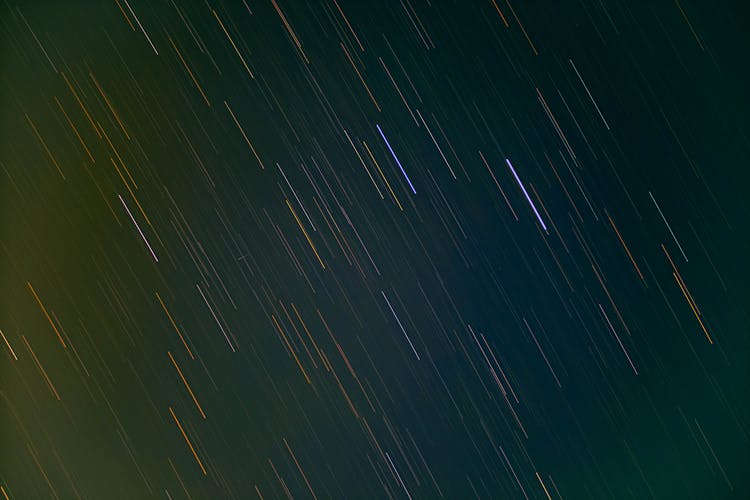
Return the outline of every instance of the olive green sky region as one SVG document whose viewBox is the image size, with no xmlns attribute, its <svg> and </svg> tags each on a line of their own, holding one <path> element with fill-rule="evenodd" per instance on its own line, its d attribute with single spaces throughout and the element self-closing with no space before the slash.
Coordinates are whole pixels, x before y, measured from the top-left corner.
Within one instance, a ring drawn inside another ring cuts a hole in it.
<svg viewBox="0 0 750 500">
<path fill-rule="evenodd" d="M 53 102 L 56 96 L 82 133 L 90 139 L 89 125 L 59 75 L 51 72 L 46 60 L 13 50 L 15 43 L 4 44 L 3 68 L 15 68 L 12 72 L 3 71 L 2 158 L 8 182 L 3 181 L 2 329 L 14 343 L 22 368 L 3 368 L 2 450 L 2 483 L 24 494 L 47 496 L 47 485 L 39 480 L 36 460 L 62 497 L 73 493 L 75 484 L 85 485 L 87 494 L 110 495 L 114 487 L 118 498 L 142 498 L 145 485 L 166 481 L 179 488 L 166 456 L 184 473 L 195 465 L 168 418 L 167 404 L 171 404 L 189 430 L 193 408 L 182 401 L 147 400 L 148 394 L 158 393 L 164 367 L 169 368 L 167 350 L 178 348 L 151 291 L 166 288 L 159 270 L 148 262 L 134 263 L 144 252 L 116 198 L 118 180 L 106 160 L 112 154 L 87 141 L 97 160 L 92 165 Z M 183 107 L 172 91 L 175 67 L 166 70 L 146 58 L 117 11 L 81 5 L 78 9 L 49 6 L 23 11 L 56 52 L 70 67 L 57 68 L 88 91 L 86 103 L 96 102 L 94 87 L 86 79 L 88 70 L 110 92 L 131 132 L 139 132 L 135 122 L 149 123 L 152 117 L 133 113 L 140 107 L 118 61 L 125 60 L 141 88 L 150 93 L 142 99 L 158 101 L 166 110 Z M 166 177 L 175 196 L 191 192 L 187 158 L 171 144 L 138 136 L 152 163 L 159 165 L 159 174 Z M 267 426 L 285 424 L 287 440 L 295 442 L 304 428 L 298 413 L 280 410 L 247 412 L 248 441 L 259 447 L 278 444 Z M 49 390 L 19 339 L 25 336 L 62 399 L 49 398 Z M 70 348 L 62 351 L 54 331 L 32 296 L 26 282 L 32 283 Z M 147 337 L 149 347 L 162 353 L 162 367 L 150 366 L 138 345 Z M 123 140 L 116 124 L 103 108 L 93 113 L 111 135 Z M 269 388 L 245 389 L 253 406 L 267 406 Z M 225 387 L 261 378 L 248 368 L 235 379 L 215 381 Z M 21 117 L 29 115 L 55 158 L 51 159 Z M 235 458 L 217 448 L 209 452 L 216 462 L 230 468 Z M 265 464 L 248 449 L 243 468 L 259 471 Z M 217 494 L 210 486 L 192 486 L 197 497 Z M 89 372 L 72 369 L 74 355 L 84 358 Z M 205 393 L 201 395 L 206 406 L 220 408 L 223 404 Z M 150 419 L 152 405 L 165 419 L 157 427 Z M 138 193 L 144 204 L 149 198 L 148 183 L 143 182 Z M 123 306 L 117 300 L 127 301 L 128 314 L 109 315 Z M 283 360 L 270 352 L 264 359 L 271 366 Z M 165 200 L 148 200 L 151 207 L 168 206 Z M 300 396 L 306 408 L 314 410 L 316 403 Z M 227 356 L 204 356 L 215 363 Z M 199 202 L 187 210 L 203 211 Z M 106 287 L 113 286 L 121 296 L 117 297 Z M 62 16 L 69 21 L 63 25 L 56 21 Z M 179 301 L 170 295 L 167 300 L 175 305 Z M 25 53 L 35 47 L 23 43 Z M 213 413 L 210 418 L 221 421 L 222 416 Z"/>
<path fill-rule="evenodd" d="M 34 463 L 37 459 L 62 498 L 74 494 L 70 482 L 87 485 L 85 494 L 105 495 L 115 489 L 118 498 L 140 498 L 144 493 L 143 485 L 122 478 L 155 471 L 169 472 L 163 455 L 168 443 L 160 440 L 165 431 L 142 419 L 147 407 L 131 365 L 151 384 L 158 380 L 148 366 L 139 365 L 138 337 L 163 334 L 164 328 L 145 331 L 133 327 L 141 322 L 158 324 L 156 315 L 129 299 L 129 316 L 107 316 L 104 308 L 117 298 L 102 288 L 103 282 L 120 280 L 114 271 L 125 273 L 132 255 L 141 255 L 140 246 L 119 244 L 130 241 L 130 228 L 120 206 L 113 206 L 122 225 L 118 226 L 92 179 L 100 183 L 111 205 L 117 201 L 112 168 L 102 150 L 97 150 L 97 163 L 89 163 L 76 138 L 54 103 L 55 96 L 89 138 L 91 131 L 62 79 L 46 66 L 47 60 L 28 53 L 35 48 L 23 39 L 28 33 L 5 29 L 3 43 L 2 99 L 0 157 L 5 169 L 2 185 L 2 329 L 12 340 L 20 358 L 19 366 L 3 367 L 2 454 L 2 482 L 19 495 L 47 496 L 49 491 Z M 130 61 L 138 60 L 118 12 L 82 3 L 64 6 L 38 3 L 36 7 L 22 8 L 25 17 L 34 21 L 37 32 L 46 34 L 46 45 L 71 66 L 60 69 L 72 78 L 85 81 L 87 67 L 95 71 L 98 80 L 112 91 L 121 83 L 122 71 L 112 52 L 110 42 Z M 154 288 L 159 282 L 155 272 L 139 265 L 138 279 L 117 283 L 119 292 L 131 297 L 141 292 L 137 287 Z M 32 283 L 70 347 L 64 351 L 26 285 Z M 22 334 L 29 342 L 62 399 L 48 398 L 49 390 L 20 339 Z M 30 116 L 64 174 L 64 180 L 23 119 Z M 138 73 L 143 86 L 158 89 L 164 73 L 142 69 Z M 140 453 L 124 443 L 117 418 L 126 424 Z M 82 355 L 90 372 L 83 373 L 70 358 Z M 111 122 L 102 123 L 111 135 L 119 134 Z M 113 92 L 113 99 L 121 105 L 129 101 Z M 128 453 L 138 453 L 131 462 Z M 9 17 L 6 24 L 18 21 Z"/>
</svg>

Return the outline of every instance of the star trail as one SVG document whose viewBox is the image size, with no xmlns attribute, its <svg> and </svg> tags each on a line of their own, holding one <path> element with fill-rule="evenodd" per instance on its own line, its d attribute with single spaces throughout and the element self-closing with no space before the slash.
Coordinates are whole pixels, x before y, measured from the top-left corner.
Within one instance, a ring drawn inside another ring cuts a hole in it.
<svg viewBox="0 0 750 500">
<path fill-rule="evenodd" d="M 678 1 L 360 0 L 4 0 L 0 1 L 0 498 L 5 499 L 306 499 L 711 499 L 750 498 L 750 153 L 747 12 L 740 4 Z"/>
</svg>

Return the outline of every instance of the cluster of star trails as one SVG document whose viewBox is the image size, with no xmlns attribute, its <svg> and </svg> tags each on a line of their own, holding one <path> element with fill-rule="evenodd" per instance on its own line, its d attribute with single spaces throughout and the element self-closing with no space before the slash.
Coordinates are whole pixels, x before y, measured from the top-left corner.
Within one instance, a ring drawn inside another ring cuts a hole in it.
<svg viewBox="0 0 750 500">
<path fill-rule="evenodd" d="M 510 0 L 354 2 L 115 0 L 77 5 L 42 1 L 36 7 L 11 0 L 0 6 L 0 392 L 0 492 L 5 499 L 18 498 L 743 498 L 750 490 L 750 407 L 747 403 L 748 338 L 747 199 L 740 173 L 748 146 L 745 112 L 731 65 L 743 34 L 729 8 L 716 12 L 680 2 L 648 7 L 613 1 L 528 4 Z"/>
</svg>

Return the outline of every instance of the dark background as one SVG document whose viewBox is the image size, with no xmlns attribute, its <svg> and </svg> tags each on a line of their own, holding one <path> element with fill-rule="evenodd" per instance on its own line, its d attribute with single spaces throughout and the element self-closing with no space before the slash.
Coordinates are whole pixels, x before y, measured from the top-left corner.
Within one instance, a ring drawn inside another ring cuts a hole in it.
<svg viewBox="0 0 750 500">
<path fill-rule="evenodd" d="M 113 0 L 84 2 L 4 2 L 0 7 L 0 312 L 0 485 L 9 498 L 309 498 L 697 498 L 747 498 L 750 491 L 748 264 L 748 14 L 739 2 L 570 2 L 442 1 L 230 2 Z M 510 159 L 549 231 L 544 231 L 505 161 Z M 380 126 L 417 192 L 413 192 L 375 126 Z M 171 408 L 195 450 L 199 464 L 171 414 Z M 198 403 L 198 407 L 168 354 L 172 355 Z"/>
</svg>

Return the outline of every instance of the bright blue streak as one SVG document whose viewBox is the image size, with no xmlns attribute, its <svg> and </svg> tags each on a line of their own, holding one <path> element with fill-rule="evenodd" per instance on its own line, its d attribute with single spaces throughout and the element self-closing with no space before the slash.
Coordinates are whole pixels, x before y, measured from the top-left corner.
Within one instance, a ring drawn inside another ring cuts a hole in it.
<svg viewBox="0 0 750 500">
<path fill-rule="evenodd" d="M 531 206 L 535 214 L 543 229 L 547 232 L 547 228 L 528 193 L 525 188 L 515 170 L 510 161 L 511 160 L 506 159 L 506 162 L 510 168 L 514 176 L 522 190 L 527 200 Z"/>
<path fill-rule="evenodd" d="M 413 193 L 416 194 L 416 191 L 413 185 L 408 176 L 397 157 L 388 141 L 378 124 L 375 124 L 380 134 L 387 146 L 389 150 L 399 167 L 403 175 L 407 181 Z"/>
</svg>

